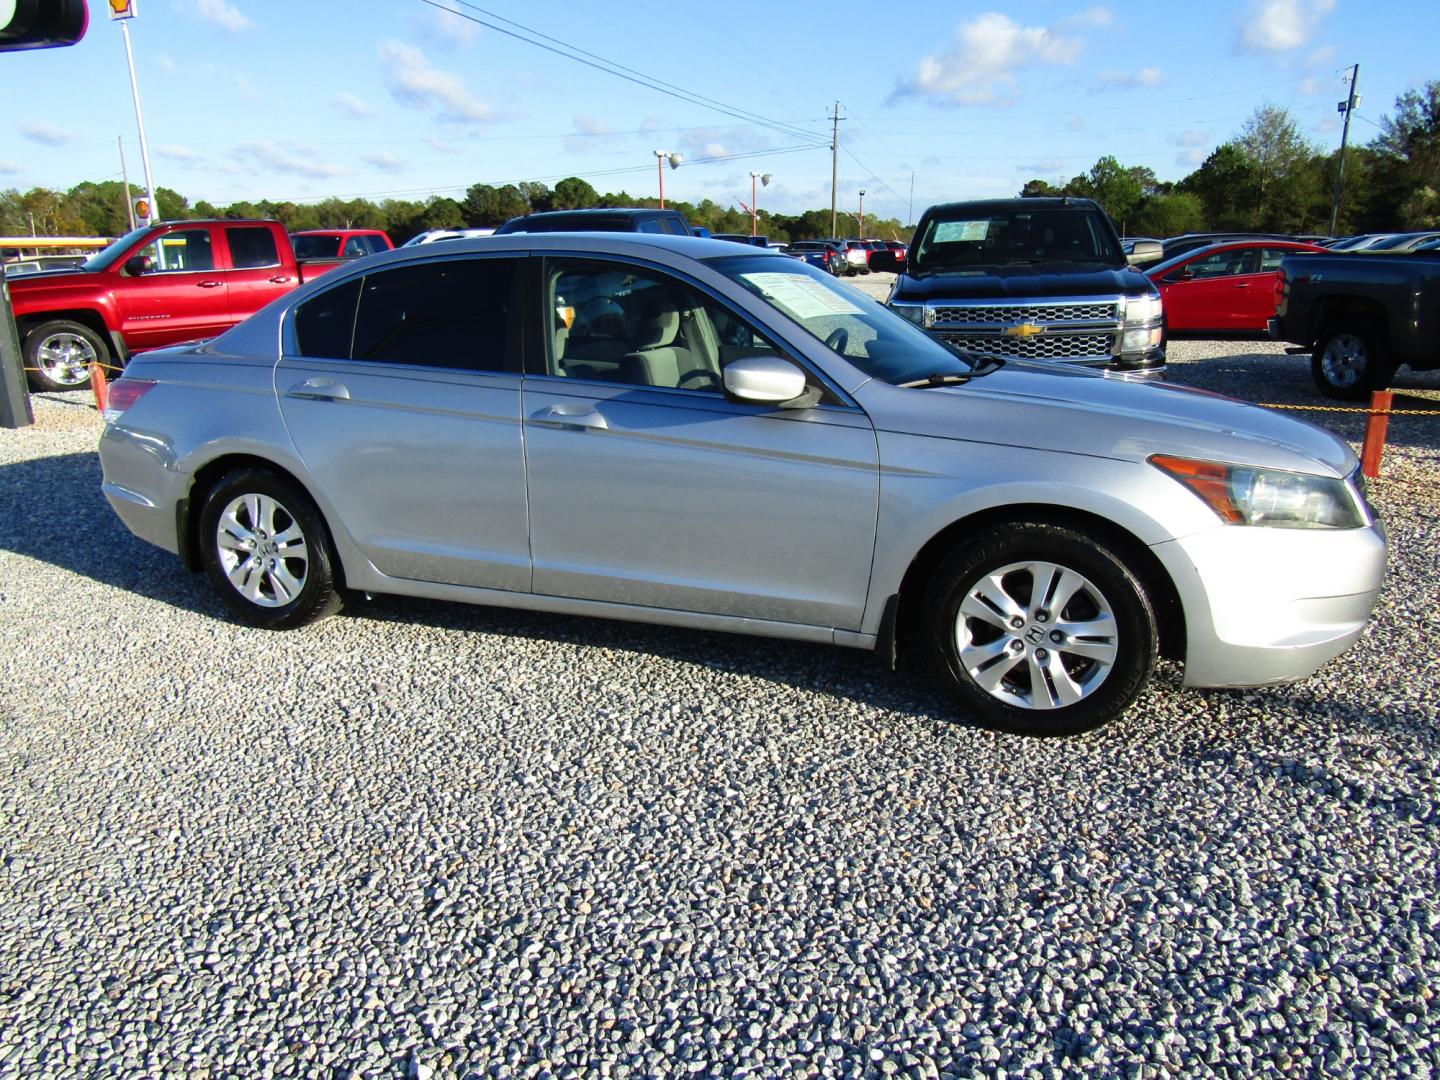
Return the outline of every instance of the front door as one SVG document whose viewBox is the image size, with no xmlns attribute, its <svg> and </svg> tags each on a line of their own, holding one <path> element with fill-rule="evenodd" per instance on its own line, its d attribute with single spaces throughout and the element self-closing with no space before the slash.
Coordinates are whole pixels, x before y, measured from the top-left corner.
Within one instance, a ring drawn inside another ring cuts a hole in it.
<svg viewBox="0 0 1440 1080">
<path fill-rule="evenodd" d="M 734 403 L 721 394 L 721 369 L 735 355 L 737 327 L 750 338 L 746 356 L 781 352 L 732 311 L 702 290 L 662 272 L 614 262 L 546 259 L 541 298 L 545 323 L 542 367 L 525 378 L 525 430 L 535 592 L 632 605 L 858 630 L 867 595 L 878 506 L 878 459 L 874 431 L 863 412 L 838 402 L 791 410 Z"/>
<path fill-rule="evenodd" d="M 464 256 L 389 267 L 330 288 L 299 306 L 287 330 L 286 350 L 274 373 L 280 408 L 294 445 L 335 520 L 378 570 L 391 577 L 527 592 L 530 581 L 523 447 L 521 441 L 519 320 L 511 318 L 519 258 Z"/>
<path fill-rule="evenodd" d="M 128 277 L 123 286 L 115 290 L 123 337 L 131 352 L 216 335 L 232 325 L 224 271 L 219 270 L 212 225 L 198 224 L 171 228 L 131 255 L 150 259 L 147 272 L 135 276 L 124 264 L 115 271 Z"/>
</svg>

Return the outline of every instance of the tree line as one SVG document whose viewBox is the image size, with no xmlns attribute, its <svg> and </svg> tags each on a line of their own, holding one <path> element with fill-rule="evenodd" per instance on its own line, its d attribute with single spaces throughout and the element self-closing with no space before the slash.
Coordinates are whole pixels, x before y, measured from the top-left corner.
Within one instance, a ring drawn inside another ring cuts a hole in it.
<svg viewBox="0 0 1440 1080">
<path fill-rule="evenodd" d="M 1296 234 L 1328 232 L 1338 152 L 1325 152 L 1304 138 L 1286 110 L 1268 104 L 1259 108 L 1233 138 L 1216 148 L 1196 170 L 1178 182 L 1160 181 L 1147 166 L 1124 166 L 1113 156 L 1102 157 L 1089 171 L 1060 186 L 1038 179 L 1025 183 L 1020 195 L 1073 195 L 1097 199 L 1125 234 L 1163 237 L 1204 230 L 1270 231 Z M 492 227 L 525 213 L 576 208 L 659 205 L 655 198 L 621 192 L 601 194 L 585 179 L 571 176 L 551 186 L 532 181 L 504 185 L 474 184 L 458 199 L 438 195 L 422 201 L 329 198 L 315 203 L 243 201 L 220 207 L 201 199 L 192 205 L 183 194 L 161 186 L 155 194 L 163 218 L 275 218 L 292 231 L 317 228 L 383 228 L 397 244 L 429 228 Z M 1376 138 L 1347 152 L 1337 233 L 1440 228 L 1440 80 L 1399 96 L 1393 114 L 1383 117 Z M 124 189 L 118 181 L 83 182 L 63 193 L 42 188 L 0 191 L 0 234 L 118 236 L 128 230 Z M 760 209 L 758 232 L 780 242 L 831 236 L 829 208 L 788 215 Z M 698 203 L 670 199 L 666 205 L 713 232 L 750 233 L 749 213 L 706 199 Z M 911 230 L 896 219 L 866 217 L 864 236 L 908 240 Z M 853 213 L 840 212 L 839 234 L 858 236 L 859 224 Z"/>
</svg>

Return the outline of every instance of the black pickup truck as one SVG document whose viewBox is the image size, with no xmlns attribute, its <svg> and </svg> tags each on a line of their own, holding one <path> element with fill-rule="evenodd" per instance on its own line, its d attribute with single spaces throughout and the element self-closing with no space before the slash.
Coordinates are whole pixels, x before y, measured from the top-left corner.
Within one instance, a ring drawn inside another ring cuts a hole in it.
<svg viewBox="0 0 1440 1080">
<path fill-rule="evenodd" d="M 986 357 L 1061 362 L 1149 376 L 1165 370 L 1162 304 L 1156 288 L 1143 273 L 1131 267 L 1106 212 L 1092 200 L 1066 197 L 1005 199 L 941 204 L 926 210 L 916 228 L 905 272 L 898 277 L 886 304 L 950 345 Z"/>
<path fill-rule="evenodd" d="M 1277 287 L 1280 293 L 1276 316 L 1269 322 L 1270 337 L 1311 349 L 1313 378 L 1324 395 L 1341 400 L 1363 400 L 1371 391 L 1387 388 L 1402 363 L 1419 372 L 1440 368 L 1440 251 L 1388 255 L 1353 253 L 1287 255 L 1282 262 Z"/>
</svg>

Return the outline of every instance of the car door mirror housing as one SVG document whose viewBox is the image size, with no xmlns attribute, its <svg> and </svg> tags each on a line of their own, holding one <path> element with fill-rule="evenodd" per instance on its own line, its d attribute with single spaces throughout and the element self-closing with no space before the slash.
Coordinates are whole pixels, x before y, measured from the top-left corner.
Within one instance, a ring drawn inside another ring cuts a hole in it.
<svg viewBox="0 0 1440 1080">
<path fill-rule="evenodd" d="M 1157 262 L 1163 258 L 1163 245 L 1157 241 L 1137 241 L 1127 259 L 1128 263 L 1133 265 Z"/>
<path fill-rule="evenodd" d="M 125 271 L 132 276 L 141 276 L 152 271 L 154 266 L 154 260 L 149 255 L 135 255 L 125 261 Z"/>
<path fill-rule="evenodd" d="M 738 402 L 796 408 L 808 407 L 818 401 L 818 395 L 811 392 L 806 374 L 790 361 L 771 356 L 753 356 L 736 359 L 723 368 L 723 380 L 726 396 Z"/>
</svg>

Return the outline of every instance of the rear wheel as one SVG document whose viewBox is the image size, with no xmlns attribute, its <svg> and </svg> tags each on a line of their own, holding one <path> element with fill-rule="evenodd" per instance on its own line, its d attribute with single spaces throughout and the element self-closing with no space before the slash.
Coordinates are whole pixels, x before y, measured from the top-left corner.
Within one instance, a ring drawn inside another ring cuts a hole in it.
<svg viewBox="0 0 1440 1080">
<path fill-rule="evenodd" d="M 90 363 L 109 364 L 110 352 L 103 338 L 88 326 L 72 320 L 50 320 L 35 327 L 26 334 L 23 350 L 27 374 L 34 389 L 46 391 L 80 390 L 91 386 Z"/>
<path fill-rule="evenodd" d="M 210 581 L 227 606 L 244 621 L 256 627 L 279 630 L 296 628 L 338 612 L 343 602 L 335 580 L 331 541 L 322 518 L 310 499 L 289 480 L 268 470 L 251 468 L 235 471 L 220 481 L 206 497 L 200 522 L 201 553 Z"/>
<path fill-rule="evenodd" d="M 993 726 L 1029 735 L 1064 736 L 1098 727 L 1123 713 L 1147 683 L 1158 653 L 1158 632 L 1152 604 L 1137 578 L 1110 548 L 1075 529 L 1036 523 L 1018 523 L 987 533 L 942 564 L 930 582 L 926 598 L 926 642 L 940 679 L 965 711 Z"/>
<path fill-rule="evenodd" d="M 1330 398 L 1349 401 L 1364 400 L 1374 391 L 1386 388 L 1393 379 L 1395 367 L 1381 328 L 1375 323 L 1367 320 L 1336 324 L 1322 334 L 1312 355 L 1312 375 L 1321 392 Z"/>
</svg>

